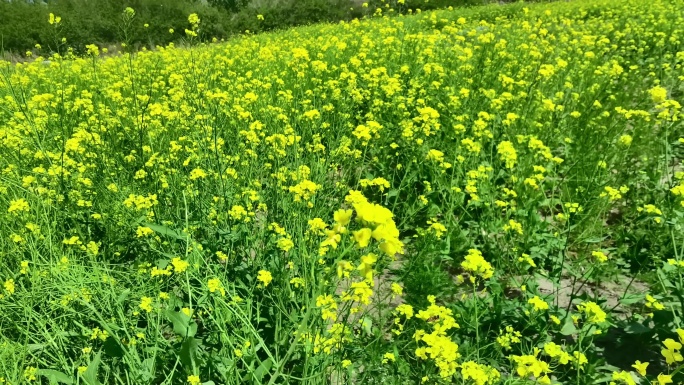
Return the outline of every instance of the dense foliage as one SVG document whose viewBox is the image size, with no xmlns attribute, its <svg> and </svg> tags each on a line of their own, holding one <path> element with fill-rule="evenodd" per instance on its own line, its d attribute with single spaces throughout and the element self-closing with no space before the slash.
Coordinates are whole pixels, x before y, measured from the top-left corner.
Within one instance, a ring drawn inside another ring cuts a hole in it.
<svg viewBox="0 0 684 385">
<path fill-rule="evenodd" d="M 102 57 L 101 47 L 89 44 L 85 58 L 75 58 L 67 49 L 26 63 L 0 63 L 0 383 L 133 384 L 343 383 L 590 384 L 672 383 L 682 381 L 684 232 L 684 135 L 681 122 L 684 69 L 684 4 L 666 0 L 577 1 L 566 3 L 494 6 L 368 19 L 239 37 L 217 45 L 200 42 L 204 15 L 186 15 L 182 32 L 189 46 Z M 141 12 L 129 8 L 117 14 L 125 26 L 136 21 Z M 51 28 L 58 29 L 69 19 L 46 15 Z"/>
<path fill-rule="evenodd" d="M 0 54 L 4 51 L 16 54 L 52 52 L 63 46 L 70 46 L 78 52 L 83 52 L 87 44 L 97 44 L 101 46 L 117 46 L 121 43 L 128 43 L 138 47 L 153 47 L 183 40 L 183 31 L 187 27 L 187 15 L 197 13 L 203 21 L 198 37 L 203 40 L 221 39 L 237 34 L 260 32 L 313 23 L 346 21 L 373 13 L 379 8 L 386 13 L 404 13 L 418 9 L 424 10 L 485 3 L 490 0 L 405 0 L 398 4 L 396 0 L 372 0 L 364 7 L 362 2 L 339 0 L 217 0 L 206 3 L 192 0 L 128 0 L 123 2 L 119 0 L 56 0 L 45 3 L 41 1 L 30 2 L 16 0 L 11 1 L 0 1 Z M 128 31 L 124 35 L 121 14 L 128 7 L 135 9 L 138 16 L 127 26 Z M 58 31 L 46 22 L 50 13 L 60 16 L 64 20 Z M 261 14 L 265 19 L 256 19 Z M 37 43 L 42 49 L 35 49 Z M 172 28 L 176 33 L 168 33 Z"/>
</svg>

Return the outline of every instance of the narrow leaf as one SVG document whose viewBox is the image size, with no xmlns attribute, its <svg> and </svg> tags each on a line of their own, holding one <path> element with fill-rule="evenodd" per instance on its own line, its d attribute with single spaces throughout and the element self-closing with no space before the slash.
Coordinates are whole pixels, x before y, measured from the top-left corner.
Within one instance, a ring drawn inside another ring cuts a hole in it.
<svg viewBox="0 0 684 385">
<path fill-rule="evenodd" d="M 87 385 L 101 385 L 97 377 L 99 367 L 101 360 L 101 352 L 98 352 L 88 366 L 82 377 L 84 381 Z"/>
<path fill-rule="evenodd" d="M 36 374 L 44 376 L 52 383 L 56 383 L 73 384 L 74 382 L 72 378 L 62 372 L 50 369 L 38 369 Z"/>
</svg>

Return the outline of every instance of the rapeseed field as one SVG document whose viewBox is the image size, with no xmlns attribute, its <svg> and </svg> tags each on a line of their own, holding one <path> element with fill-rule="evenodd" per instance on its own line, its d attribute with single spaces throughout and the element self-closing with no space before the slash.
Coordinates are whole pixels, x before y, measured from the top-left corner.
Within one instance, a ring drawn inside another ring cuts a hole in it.
<svg viewBox="0 0 684 385">
<path fill-rule="evenodd" d="M 200 43 L 202 19 L 189 14 L 186 44 L 108 56 L 95 44 L 79 59 L 66 48 L 23 63 L 0 63 L 0 384 L 477 384 L 666 384 L 683 382 L 684 305 L 684 132 L 681 125 L 684 72 L 684 3 L 667 0 L 581 0 L 546 4 L 514 4 L 389 16 L 388 5 L 367 19 L 240 37 L 214 44 Z M 122 14 L 122 28 L 137 16 L 132 8 Z M 59 42 L 60 15 L 49 18 Z"/>
</svg>

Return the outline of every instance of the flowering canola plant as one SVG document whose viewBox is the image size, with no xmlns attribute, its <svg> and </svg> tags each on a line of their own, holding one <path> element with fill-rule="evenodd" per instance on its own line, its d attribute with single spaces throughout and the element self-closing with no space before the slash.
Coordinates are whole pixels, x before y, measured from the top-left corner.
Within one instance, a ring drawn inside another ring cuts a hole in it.
<svg viewBox="0 0 684 385">
<path fill-rule="evenodd" d="M 84 58 L 57 52 L 22 63 L 0 63 L 0 383 L 175 384 L 310 383 L 534 384 L 663 384 L 683 382 L 684 220 L 684 131 L 681 123 L 684 88 L 684 3 L 664 0 L 579 0 L 547 4 L 516 4 L 422 12 L 401 1 L 369 2 L 367 18 L 256 35 L 246 34 L 221 43 L 203 43 L 202 16 L 189 14 L 185 47 L 165 46 L 110 57 L 93 43 Z M 136 22 L 134 8 L 125 8 L 124 23 Z M 67 21 L 52 14 L 47 22 L 58 28 Z"/>
</svg>

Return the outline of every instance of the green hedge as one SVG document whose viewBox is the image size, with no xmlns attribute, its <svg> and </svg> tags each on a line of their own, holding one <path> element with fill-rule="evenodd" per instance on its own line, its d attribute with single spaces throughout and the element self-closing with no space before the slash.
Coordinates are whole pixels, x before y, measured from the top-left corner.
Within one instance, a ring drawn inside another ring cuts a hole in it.
<svg viewBox="0 0 684 385">
<path fill-rule="evenodd" d="M 60 0 L 44 4 L 30 4 L 20 0 L 0 0 L 0 52 L 25 53 L 39 43 L 42 47 L 41 54 L 64 50 L 66 46 L 72 47 L 78 52 L 82 52 L 87 44 L 110 46 L 126 41 L 136 47 L 162 45 L 185 38 L 184 30 L 189 27 L 187 19 L 189 14 L 197 13 L 201 19 L 200 39 L 209 40 L 213 38 L 224 38 L 237 33 L 265 31 L 318 22 L 333 22 L 361 17 L 367 13 L 371 13 L 378 7 L 386 8 L 386 3 L 381 0 L 369 0 L 369 7 L 362 7 L 360 2 L 348 0 L 210 0 L 210 5 L 190 0 Z M 403 4 L 397 4 L 396 0 L 388 0 L 394 10 L 401 13 L 414 8 L 427 9 L 479 4 L 485 0 L 408 0 Z M 125 7 L 132 7 L 136 12 L 125 37 L 122 28 Z M 63 18 L 58 28 L 49 24 L 48 19 L 50 12 Z M 264 20 L 258 20 L 256 15 L 264 15 Z M 66 45 L 61 42 L 62 37 L 66 38 Z M 174 34 L 169 33 L 169 29 L 174 29 Z"/>
<path fill-rule="evenodd" d="M 189 14 L 197 13 L 202 20 L 200 35 L 202 39 L 221 38 L 247 30 L 254 31 L 268 30 L 315 22 L 339 20 L 361 16 L 350 11 L 348 0 L 302 0 L 270 1 L 256 7 L 245 3 L 239 3 L 243 9 L 232 11 L 228 9 L 185 0 L 166 0 L 160 1 L 140 0 L 61 0 L 47 4 L 31 4 L 21 1 L 8 2 L 0 0 L 0 49 L 12 52 L 22 52 L 33 49 L 36 44 L 41 44 L 45 50 L 56 51 L 61 44 L 61 38 L 66 37 L 68 45 L 80 51 L 88 44 L 109 45 L 125 41 L 122 29 L 124 8 L 130 7 L 137 11 L 128 31 L 128 41 L 135 45 L 162 45 L 185 38 L 184 30 L 189 27 L 187 19 Z M 63 18 L 58 28 L 47 23 L 50 12 Z M 257 13 L 265 16 L 263 21 L 257 20 Z M 168 32 L 174 28 L 174 35 Z"/>
<path fill-rule="evenodd" d="M 126 7 L 131 7 L 137 11 L 128 31 L 128 39 L 131 44 L 140 45 L 166 44 L 183 36 L 184 29 L 190 27 L 187 20 L 189 13 L 198 13 L 202 19 L 202 29 L 206 35 L 221 37 L 228 34 L 225 28 L 231 16 L 226 12 L 203 4 L 179 0 L 152 1 L 148 0 L 129 0 L 125 2 L 118 0 L 62 0 L 47 4 L 29 4 L 17 1 L 10 3 L 0 0 L 0 40 L 5 51 L 22 52 L 33 48 L 36 44 L 40 44 L 47 50 L 55 51 L 61 44 L 61 38 L 66 37 L 68 45 L 80 51 L 86 44 L 111 45 L 125 41 L 122 28 L 123 22 L 123 12 Z M 60 16 L 63 21 L 57 26 L 48 24 L 48 18 L 50 13 Z M 168 33 L 171 28 L 175 30 L 174 34 Z"/>
</svg>

